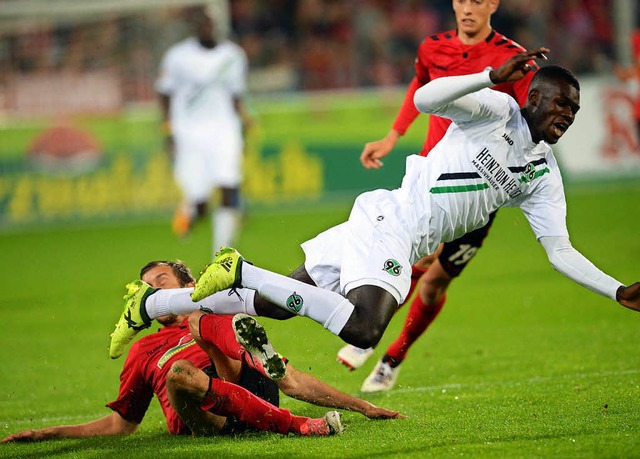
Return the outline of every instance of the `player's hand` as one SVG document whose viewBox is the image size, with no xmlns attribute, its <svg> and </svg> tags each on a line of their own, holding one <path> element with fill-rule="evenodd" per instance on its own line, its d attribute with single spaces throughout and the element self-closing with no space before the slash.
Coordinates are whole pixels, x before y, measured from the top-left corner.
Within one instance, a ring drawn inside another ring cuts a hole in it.
<svg viewBox="0 0 640 459">
<path fill-rule="evenodd" d="M 370 403 L 369 402 L 367 407 L 363 413 L 367 418 L 372 419 L 400 419 L 407 417 L 396 411 L 389 410 L 384 408 L 378 407 Z"/>
<path fill-rule="evenodd" d="M 534 50 L 520 53 L 513 56 L 502 65 L 496 69 L 491 70 L 490 75 L 491 81 L 495 84 L 511 81 L 518 81 L 533 69 L 533 59 L 540 59 L 547 60 L 546 53 L 551 51 L 547 48 L 543 47 Z"/>
<path fill-rule="evenodd" d="M 367 169 L 380 169 L 383 165 L 381 159 L 383 158 L 391 152 L 397 142 L 398 134 L 392 131 L 385 138 L 375 141 L 366 143 L 360 157 L 360 160 L 363 166 Z"/>
<path fill-rule="evenodd" d="M 627 287 L 622 286 L 618 288 L 616 295 L 616 300 L 623 306 L 636 311 L 640 311 L 640 282 L 637 282 Z"/>
<path fill-rule="evenodd" d="M 0 443 L 19 442 L 32 442 L 39 441 L 45 439 L 44 433 L 40 430 L 27 430 L 25 431 L 19 432 L 8 436 L 1 440 Z"/>
</svg>

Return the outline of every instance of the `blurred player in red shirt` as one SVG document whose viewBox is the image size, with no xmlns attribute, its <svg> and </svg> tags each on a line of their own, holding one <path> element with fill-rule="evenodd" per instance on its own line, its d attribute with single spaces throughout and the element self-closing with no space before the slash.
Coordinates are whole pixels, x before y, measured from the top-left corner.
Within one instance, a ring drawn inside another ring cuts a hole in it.
<svg viewBox="0 0 640 459">
<path fill-rule="evenodd" d="M 381 159 L 391 152 L 399 139 L 407 130 L 419 114 L 413 102 L 415 91 L 430 81 L 441 77 L 471 74 L 482 71 L 487 67 L 497 68 L 510 57 L 525 50 L 520 45 L 493 30 L 489 20 L 498 7 L 500 0 L 452 0 L 457 29 L 444 32 L 426 37 L 419 47 L 415 63 L 416 73 L 408 88 L 402 105 L 390 131 L 383 139 L 366 144 L 361 155 L 361 162 L 365 168 L 379 169 L 382 165 Z M 411 305 L 401 335 L 390 346 L 362 386 L 362 392 L 373 392 L 389 390 L 395 385 L 400 363 L 404 360 L 410 347 L 436 318 L 445 303 L 447 289 L 452 280 L 459 275 L 481 246 L 493 221 L 494 212 L 488 225 L 465 235 L 458 239 L 441 245 L 439 250 L 431 256 L 424 258 L 413 267 L 412 286 L 408 299 L 417 285 L 421 285 Z M 431 114 L 426 139 L 420 154 L 426 156 L 436 143 L 443 137 L 451 121 Z M 374 349 L 361 349 L 348 345 L 338 351 L 338 360 L 352 370 L 361 366 L 372 353 Z M 530 82 L 535 72 L 531 71 L 520 81 L 499 84 L 493 88 L 511 95 L 522 107 L 525 103 Z"/>
<path fill-rule="evenodd" d="M 333 411 L 318 419 L 294 415 L 287 410 L 279 408 L 279 389 L 289 396 L 322 406 L 340 408 L 361 413 L 370 418 L 382 419 L 400 417 L 399 413 L 381 408 L 365 401 L 341 392 L 309 375 L 297 370 L 285 359 L 286 373 L 278 382 L 268 377 L 262 364 L 238 343 L 232 327 L 233 316 L 221 316 L 197 311 L 189 316 L 167 314 L 157 319 L 163 327 L 160 331 L 141 338 L 131 347 L 120 376 L 120 389 L 117 399 L 106 405 L 114 411 L 105 417 L 79 425 L 57 426 L 20 432 L 6 437 L 2 442 L 39 441 L 57 438 L 76 438 L 94 436 L 134 434 L 142 420 L 154 395 L 158 400 L 166 420 L 168 430 L 171 435 L 187 434 L 204 435 L 241 433 L 248 430 L 266 430 L 283 434 L 292 433 L 302 435 L 332 435 L 342 431 L 339 414 Z M 195 281 L 188 267 L 179 262 L 157 261 L 148 264 L 141 270 L 141 278 L 156 288 L 179 288 L 193 286 Z"/>
</svg>

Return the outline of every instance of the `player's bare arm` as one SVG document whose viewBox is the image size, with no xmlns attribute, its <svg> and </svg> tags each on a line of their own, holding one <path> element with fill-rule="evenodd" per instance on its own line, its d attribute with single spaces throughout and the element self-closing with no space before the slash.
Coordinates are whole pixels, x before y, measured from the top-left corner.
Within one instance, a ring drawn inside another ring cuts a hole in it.
<svg viewBox="0 0 640 459">
<path fill-rule="evenodd" d="M 381 159 L 388 155 L 394 148 L 400 136 L 398 132 L 393 129 L 392 128 L 385 137 L 376 141 L 366 143 L 361 154 L 360 160 L 363 166 L 367 169 L 378 169 L 383 166 Z"/>
<path fill-rule="evenodd" d="M 622 306 L 626 307 L 635 311 L 640 311 L 640 282 L 637 282 L 629 286 L 620 286 L 616 293 L 616 299 Z"/>
<path fill-rule="evenodd" d="M 537 59 L 547 60 L 546 53 L 550 52 L 549 48 L 542 47 L 530 51 L 519 53 L 512 57 L 499 67 L 490 71 L 490 79 L 495 84 L 519 80 L 532 70 L 531 61 Z"/>
<path fill-rule="evenodd" d="M 118 412 L 112 412 L 111 414 L 99 419 L 82 424 L 57 426 L 34 430 L 27 430 L 10 435 L 0 441 L 1 443 L 18 442 L 35 442 L 53 439 L 70 438 L 80 438 L 96 436 L 121 435 L 128 435 L 134 433 L 137 429 L 139 425 L 133 422 L 125 420 Z"/>
<path fill-rule="evenodd" d="M 402 418 L 406 417 L 398 412 L 378 407 L 368 402 L 342 392 L 308 374 L 295 369 L 288 362 L 286 376 L 278 384 L 279 389 L 288 396 L 320 406 L 342 409 L 358 412 L 371 419 L 381 419 Z"/>
</svg>

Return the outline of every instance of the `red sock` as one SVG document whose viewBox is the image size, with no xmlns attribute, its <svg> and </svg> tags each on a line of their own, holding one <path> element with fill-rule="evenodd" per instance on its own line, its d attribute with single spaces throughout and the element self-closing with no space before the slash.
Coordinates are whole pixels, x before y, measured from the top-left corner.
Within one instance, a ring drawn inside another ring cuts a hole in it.
<svg viewBox="0 0 640 459">
<path fill-rule="evenodd" d="M 410 299 L 416 288 L 418 284 L 420 277 L 427 271 L 423 269 L 414 265 L 412 268 L 411 282 L 410 289 L 406 297 L 407 300 Z M 406 300 L 405 302 L 398 306 L 398 309 L 406 304 Z"/>
<path fill-rule="evenodd" d="M 212 412 L 221 416 L 233 416 L 239 420 L 259 430 L 264 430 L 284 434 L 291 432 L 300 434 L 300 426 L 310 418 L 292 415 L 288 410 L 276 407 L 258 397 L 242 387 L 213 377 L 210 383 L 210 388 L 201 405 L 201 409 Z"/>
<path fill-rule="evenodd" d="M 232 324 L 233 315 L 226 315 L 207 314 L 200 317 L 199 330 L 201 338 L 205 341 L 214 345 L 221 350 L 224 354 L 233 359 L 242 360 L 242 356 L 245 352 L 244 348 L 237 342 L 233 331 Z"/>
<path fill-rule="evenodd" d="M 406 356 L 410 347 L 421 335 L 435 319 L 441 310 L 446 300 L 445 295 L 440 302 L 434 305 L 424 305 L 418 294 L 414 299 L 411 305 L 402 330 L 399 336 L 388 348 L 384 357 L 389 357 L 394 363 L 399 364 Z"/>
</svg>

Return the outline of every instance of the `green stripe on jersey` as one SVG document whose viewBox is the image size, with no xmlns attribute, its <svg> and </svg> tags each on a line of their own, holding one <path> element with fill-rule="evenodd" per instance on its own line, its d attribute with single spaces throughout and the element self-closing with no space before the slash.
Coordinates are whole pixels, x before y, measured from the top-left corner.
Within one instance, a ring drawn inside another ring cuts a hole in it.
<svg viewBox="0 0 640 459">
<path fill-rule="evenodd" d="M 467 185 L 453 186 L 431 187 L 430 192 L 434 194 L 451 193 L 456 193 L 474 191 L 478 191 L 483 190 L 489 188 L 489 185 L 485 183 L 474 185 Z"/>
<path fill-rule="evenodd" d="M 544 167 L 546 168 L 539 170 L 534 173 L 532 178 L 529 177 L 525 175 L 525 176 L 520 177 L 519 182 L 520 183 L 527 182 L 527 183 L 542 176 L 543 175 L 550 172 L 549 168 Z"/>
</svg>

